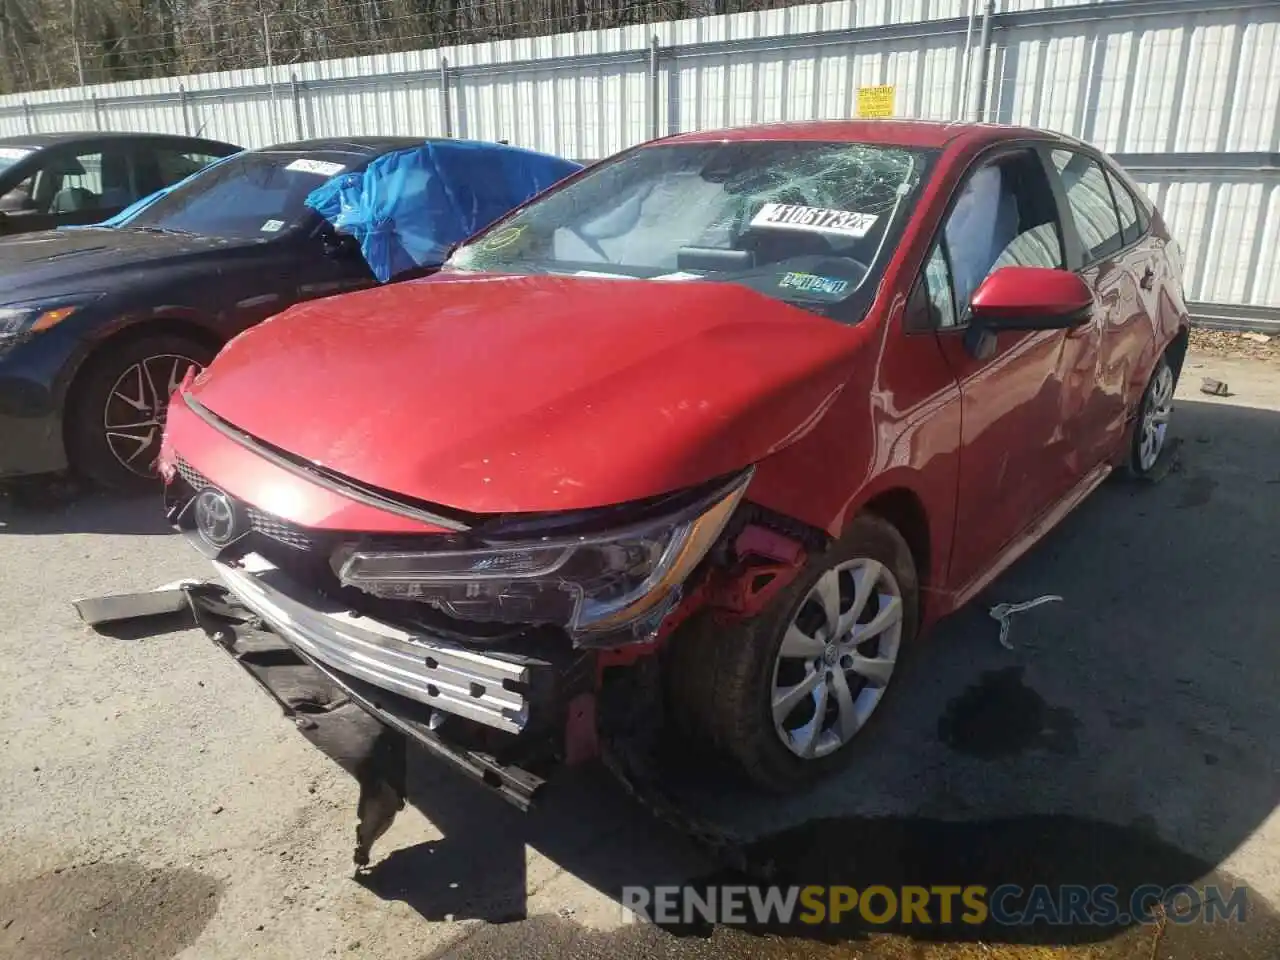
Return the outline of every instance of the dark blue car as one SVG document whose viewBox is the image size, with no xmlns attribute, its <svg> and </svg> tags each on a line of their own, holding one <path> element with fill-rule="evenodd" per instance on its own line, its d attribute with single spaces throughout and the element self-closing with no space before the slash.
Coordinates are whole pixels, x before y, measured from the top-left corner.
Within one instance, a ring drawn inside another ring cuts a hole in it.
<svg viewBox="0 0 1280 960">
<path fill-rule="evenodd" d="M 0 241 L 0 478 L 73 469 L 98 484 L 119 489 L 146 487 L 152 478 L 170 392 L 190 368 L 206 365 L 229 338 L 296 302 L 431 273 L 444 260 L 449 247 L 572 172 L 579 164 L 501 144 L 414 138 L 352 138 L 286 144 L 227 156 L 96 226 L 38 232 Z"/>
</svg>

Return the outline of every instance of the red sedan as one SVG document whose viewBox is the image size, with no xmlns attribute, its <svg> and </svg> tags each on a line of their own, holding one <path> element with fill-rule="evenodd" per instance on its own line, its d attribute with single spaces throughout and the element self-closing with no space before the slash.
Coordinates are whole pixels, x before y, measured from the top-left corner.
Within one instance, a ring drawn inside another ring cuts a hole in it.
<svg viewBox="0 0 1280 960">
<path fill-rule="evenodd" d="M 1157 475 L 1189 329 L 1177 250 L 1157 210 L 1116 163 L 1087 144 L 1043 131 L 983 125 L 834 121 L 683 134 L 631 149 L 575 175 L 457 249 L 437 277 L 296 306 L 238 337 L 173 399 L 161 459 L 173 520 L 208 552 L 227 587 L 308 662 L 351 691 L 366 708 L 452 759 L 490 758 L 485 780 L 519 792 L 521 764 L 592 756 L 602 717 L 624 715 L 631 726 L 668 717 L 767 788 L 795 787 L 839 764 L 892 685 L 902 653 L 928 625 L 964 604 L 1117 469 L 1140 477 Z"/>
</svg>

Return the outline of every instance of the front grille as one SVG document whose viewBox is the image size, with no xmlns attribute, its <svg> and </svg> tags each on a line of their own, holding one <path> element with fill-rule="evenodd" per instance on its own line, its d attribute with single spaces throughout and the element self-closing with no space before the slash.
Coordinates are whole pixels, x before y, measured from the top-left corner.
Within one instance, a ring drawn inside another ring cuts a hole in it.
<svg viewBox="0 0 1280 960">
<path fill-rule="evenodd" d="M 311 551 L 316 547 L 318 538 L 308 529 L 289 522 L 260 510 L 241 501 L 237 501 L 243 507 L 253 531 L 296 550 Z M 194 493 L 211 486 L 216 486 L 183 459 L 178 458 L 176 465 L 177 472 Z"/>
<path fill-rule="evenodd" d="M 299 550 L 310 551 L 315 545 L 316 541 L 304 529 L 263 512 L 253 507 L 245 507 L 252 529 L 281 543 Z"/>
<path fill-rule="evenodd" d="M 197 492 L 207 486 L 211 485 L 207 479 L 181 458 L 177 458 L 176 467 L 178 473 L 187 484 L 191 488 L 193 492 Z"/>
</svg>

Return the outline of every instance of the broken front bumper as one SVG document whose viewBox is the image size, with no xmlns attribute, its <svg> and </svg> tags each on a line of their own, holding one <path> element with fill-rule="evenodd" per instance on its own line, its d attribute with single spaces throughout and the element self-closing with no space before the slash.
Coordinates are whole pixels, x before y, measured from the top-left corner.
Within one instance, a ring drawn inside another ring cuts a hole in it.
<svg viewBox="0 0 1280 960">
<path fill-rule="evenodd" d="M 507 733 L 519 734 L 529 725 L 530 703 L 526 696 L 536 664 L 524 659 L 476 652 L 352 612 L 305 587 L 260 556 L 251 553 L 235 564 L 213 560 L 214 570 L 239 601 L 306 656 L 351 677 L 454 716 L 459 716 Z"/>
</svg>

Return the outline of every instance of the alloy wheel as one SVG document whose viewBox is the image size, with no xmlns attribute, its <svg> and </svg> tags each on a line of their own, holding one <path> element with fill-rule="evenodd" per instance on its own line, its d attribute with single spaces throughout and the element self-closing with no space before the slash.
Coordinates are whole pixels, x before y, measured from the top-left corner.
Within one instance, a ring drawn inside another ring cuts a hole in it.
<svg viewBox="0 0 1280 960">
<path fill-rule="evenodd" d="M 803 760 L 828 756 L 847 744 L 862 728 L 880 702 L 893 675 L 901 645 L 904 609 L 901 588 L 888 567 L 870 558 L 854 558 L 825 571 L 810 590 L 788 626 L 774 666 L 770 705 L 776 733 L 788 749 Z"/>
<path fill-rule="evenodd" d="M 191 368 L 200 369 L 200 364 L 188 357 L 172 354 L 160 354 L 127 367 L 113 385 L 103 412 L 103 428 L 108 446 L 116 460 L 124 467 L 138 476 L 147 477 L 152 475 L 153 467 L 159 453 L 169 398 Z"/>
<path fill-rule="evenodd" d="M 1145 472 L 1153 468 L 1164 448 L 1169 420 L 1172 412 L 1174 385 L 1173 372 L 1167 364 L 1161 363 L 1145 398 L 1140 428 L 1141 432 L 1138 452 L 1140 469 Z"/>
</svg>

